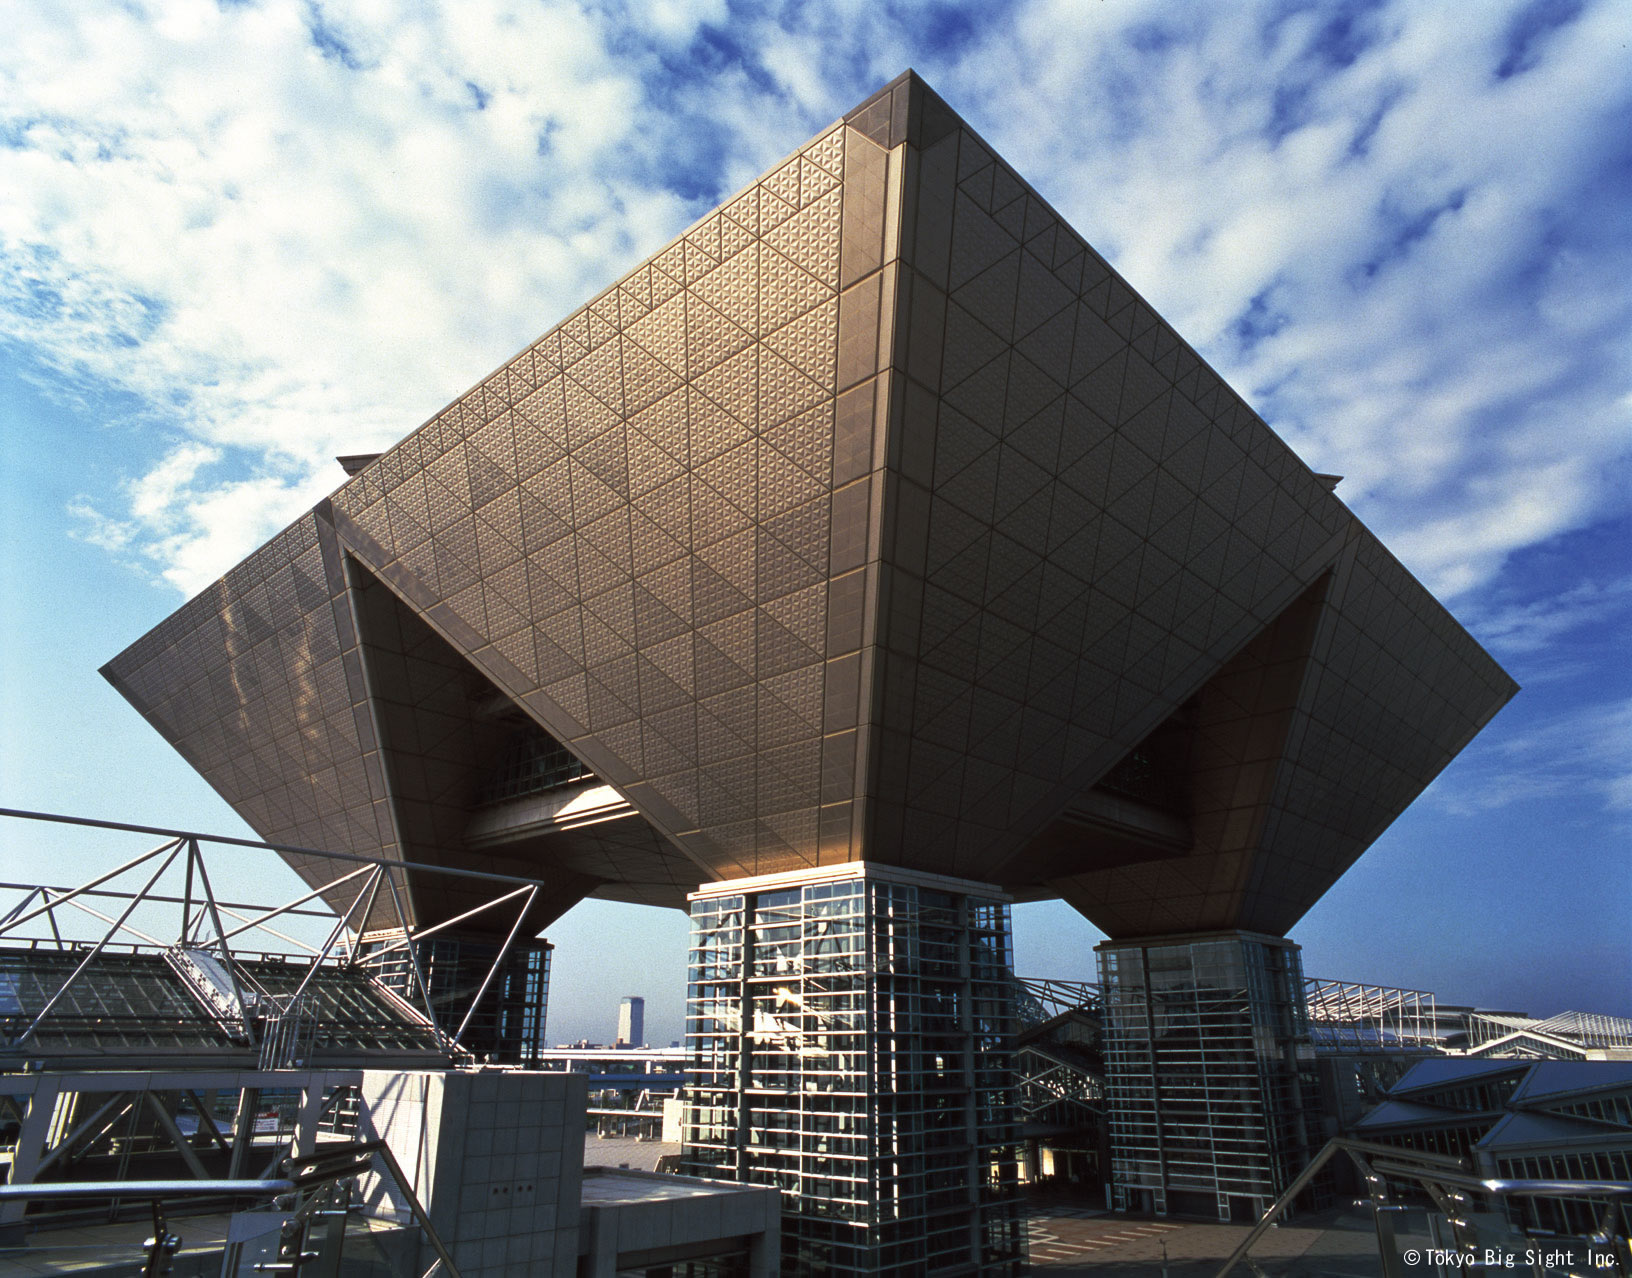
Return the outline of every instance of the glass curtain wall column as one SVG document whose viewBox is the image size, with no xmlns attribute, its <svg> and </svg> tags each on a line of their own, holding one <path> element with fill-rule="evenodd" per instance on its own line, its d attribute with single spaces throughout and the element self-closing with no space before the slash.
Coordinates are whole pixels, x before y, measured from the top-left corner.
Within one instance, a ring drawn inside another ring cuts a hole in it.
<svg viewBox="0 0 1632 1278">
<path fill-rule="evenodd" d="M 1017 1273 L 1024 1258 L 1018 1192 L 1012 1039 L 1015 1023 L 1008 898 L 989 885 L 859 863 L 711 885 L 693 896 L 687 1035 L 693 1079 L 687 1109 L 684 1162 L 691 1173 L 779 1187 L 784 1193 L 784 1273 L 890 1274 Z"/>
<path fill-rule="evenodd" d="M 1318 1144 L 1318 1083 L 1309 1032 L 1299 947 L 1284 938 L 1240 932 L 1101 943 L 1099 953 L 1105 1024 L 1106 1083 L 1115 1203 L 1118 1209 L 1249 1221 L 1257 1219 L 1309 1160 Z"/>
</svg>

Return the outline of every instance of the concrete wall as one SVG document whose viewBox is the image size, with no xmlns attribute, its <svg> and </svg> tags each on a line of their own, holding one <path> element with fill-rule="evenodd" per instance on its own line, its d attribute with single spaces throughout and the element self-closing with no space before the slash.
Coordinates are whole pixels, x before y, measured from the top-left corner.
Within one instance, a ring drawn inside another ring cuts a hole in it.
<svg viewBox="0 0 1632 1278">
<path fill-rule="evenodd" d="M 614 1278 L 620 1270 L 663 1266 L 727 1253 L 741 1246 L 747 1253 L 749 1278 L 774 1278 L 780 1268 L 781 1194 L 774 1188 L 624 1169 L 593 1167 L 586 1169 L 581 1210 L 579 1275 L 583 1278 Z"/>
<path fill-rule="evenodd" d="M 572 1278 L 578 1253 L 578 1208 L 581 1190 L 586 1082 L 582 1075 L 523 1071 L 400 1073 L 367 1071 L 363 1080 L 364 1135 L 385 1139 L 465 1278 L 501 1278 L 510 1274 Z M 369 1196 L 406 1214 L 407 1204 L 385 1184 L 364 1186 Z M 432 1257 L 427 1246 L 422 1253 L 424 1264 Z"/>
</svg>

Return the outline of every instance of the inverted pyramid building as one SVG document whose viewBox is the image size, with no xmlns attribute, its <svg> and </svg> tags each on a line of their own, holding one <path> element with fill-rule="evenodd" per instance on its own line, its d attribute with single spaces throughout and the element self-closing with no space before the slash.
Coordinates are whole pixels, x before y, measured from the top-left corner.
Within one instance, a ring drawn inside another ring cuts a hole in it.
<svg viewBox="0 0 1632 1278">
<path fill-rule="evenodd" d="M 309 513 L 112 661 L 103 673 L 268 842 L 538 875 L 553 889 L 538 927 L 587 894 L 676 905 L 708 882 L 860 860 L 993 884 L 1021 898 L 1063 897 L 1116 939 L 1232 928 L 1282 936 L 1514 693 L 1514 683 L 1209 366 L 946 105 L 909 72 L 809 143 L 373 461 Z M 409 875 L 411 907 L 422 922 L 468 903 Z"/>
</svg>

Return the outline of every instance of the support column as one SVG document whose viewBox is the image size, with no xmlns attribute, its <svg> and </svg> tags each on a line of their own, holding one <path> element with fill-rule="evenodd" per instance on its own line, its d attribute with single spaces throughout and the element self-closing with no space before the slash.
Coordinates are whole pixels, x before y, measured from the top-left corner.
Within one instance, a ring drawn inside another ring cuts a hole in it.
<svg viewBox="0 0 1632 1278">
<path fill-rule="evenodd" d="M 1016 1161 L 1018 1139 L 1012 1058 L 1014 1011 L 1008 898 L 991 885 L 858 863 L 714 884 L 693 895 L 688 1026 L 691 1073 L 685 1125 L 685 1170 L 695 1174 L 782 1189 L 784 1274 L 1017 1274 L 1024 1258 Z"/>
<path fill-rule="evenodd" d="M 1318 1122 L 1318 1083 L 1309 1036 L 1299 947 L 1283 937 L 1233 931 L 1106 942 L 1097 947 L 1104 1001 L 1107 1104 L 1114 1202 L 1118 1209 L 1242 1221 L 1256 1219 L 1313 1157 L 1310 1121 Z"/>
<path fill-rule="evenodd" d="M 259 1088 L 245 1087 L 240 1090 L 234 1123 L 232 1151 L 228 1174 L 229 1178 L 242 1178 L 246 1176 L 254 1141 L 254 1126 L 261 1093 Z"/>
<path fill-rule="evenodd" d="M 316 1153 L 319 1127 L 324 1108 L 326 1075 L 318 1072 L 308 1074 L 308 1081 L 301 1091 L 301 1101 L 297 1113 L 293 1144 L 294 1153 L 299 1156 L 308 1156 Z"/>
<path fill-rule="evenodd" d="M 44 1076 L 37 1081 L 21 1123 L 10 1167 L 7 1183 L 11 1185 L 24 1185 L 32 1183 L 37 1168 L 44 1157 L 51 1132 L 51 1125 L 60 1092 L 58 1081 Z M 0 1205 L 0 1231 L 5 1231 L 8 1239 L 19 1232 L 27 1206 L 24 1200 L 9 1200 Z"/>
</svg>

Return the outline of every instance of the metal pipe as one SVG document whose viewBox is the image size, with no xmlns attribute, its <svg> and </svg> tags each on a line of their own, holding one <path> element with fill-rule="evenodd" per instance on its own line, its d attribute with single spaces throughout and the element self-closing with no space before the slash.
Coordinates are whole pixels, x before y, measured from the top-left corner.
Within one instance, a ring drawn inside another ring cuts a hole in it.
<svg viewBox="0 0 1632 1278">
<path fill-rule="evenodd" d="M 225 941 L 261 925 L 328 891 L 368 872 L 366 866 L 322 885 L 295 899 L 284 906 L 265 911 L 258 917 L 248 921 L 241 926 L 223 934 L 221 939 Z"/>
<path fill-rule="evenodd" d="M 79 1124 L 37 1163 L 32 1173 L 35 1178 L 53 1165 L 58 1159 L 70 1154 L 73 1146 L 89 1131 L 105 1120 L 117 1121 L 124 1114 L 124 1107 L 131 1102 L 129 1092 L 116 1092 L 112 1097 L 96 1109 L 89 1117 Z"/>
<path fill-rule="evenodd" d="M 209 1112 L 209 1108 L 200 1097 L 198 1091 L 189 1088 L 184 1090 L 195 1106 L 200 1126 L 204 1128 L 206 1133 L 221 1150 L 230 1152 L 231 1146 L 219 1129 Z"/>
<path fill-rule="evenodd" d="M 44 885 L 0 883 L 2 889 L 27 890 L 27 894 L 0 919 L 0 927 L 10 923 L 16 916 L 26 909 L 36 895 L 41 895 L 43 899 L 49 899 L 44 897 L 45 889 Z"/>
<path fill-rule="evenodd" d="M 1245 1258 L 1250 1248 L 1312 1180 L 1321 1167 L 1339 1152 L 1372 1156 L 1399 1157 L 1404 1151 L 1396 1147 L 1366 1141 L 1334 1138 L 1325 1145 L 1310 1164 L 1290 1184 L 1221 1267 L 1215 1278 L 1223 1278 Z M 1459 1171 L 1465 1166 L 1461 1160 L 1450 1156 L 1411 1152 L 1411 1156 L 1436 1168 L 1454 1168 Z M 1447 1180 L 1444 1175 L 1436 1174 L 1435 1180 Z M 1356 1158 L 1357 1162 L 1364 1168 L 1364 1160 Z"/>
<path fill-rule="evenodd" d="M 211 921 L 216 933 L 220 956 L 231 982 L 234 996 L 237 1001 L 244 1035 L 250 1044 L 257 1043 L 253 1022 L 232 955 L 222 925 L 204 860 L 196 839 L 188 839 L 189 862 L 196 862 L 200 880 Z"/>
<path fill-rule="evenodd" d="M 328 938 L 290 999 L 290 1007 L 295 1009 L 315 975 L 348 925 L 353 912 L 361 902 L 370 885 L 365 883 L 342 914 L 337 918 Z M 378 879 L 382 871 L 377 867 L 371 874 L 369 884 Z"/>
<path fill-rule="evenodd" d="M 504 962 L 537 896 L 537 888 L 529 890 L 528 899 L 522 906 L 516 919 L 453 1037 L 453 1044 L 461 1045 L 462 1037 L 477 1009 Z"/>
<path fill-rule="evenodd" d="M 541 880 L 493 872 L 459 869 L 411 861 L 395 860 L 217 835 L 0 807 L 0 816 L 138 833 L 167 836 L 177 841 L 192 839 L 223 845 L 259 849 L 390 868 L 418 870 L 458 877 L 543 887 L 549 886 Z M 126 865 L 87 886 L 96 886 L 130 866 Z M 162 847 L 129 864 L 135 864 L 166 849 Z"/>
<path fill-rule="evenodd" d="M 59 1182 L 0 1186 L 0 1201 L 93 1198 L 119 1198 L 152 1199 L 188 1196 L 230 1196 L 254 1197 L 290 1193 L 297 1187 L 291 1179 L 259 1179 L 255 1180 L 223 1179 L 199 1180 L 184 1180 Z"/>
<path fill-rule="evenodd" d="M 461 1278 L 459 1271 L 411 1186 L 388 1146 L 381 1141 L 377 1152 L 386 1165 L 397 1185 L 409 1202 L 412 1211 L 424 1230 L 427 1239 L 452 1278 Z"/>
<path fill-rule="evenodd" d="M 165 1134 L 181 1155 L 183 1160 L 198 1180 L 208 1179 L 208 1172 L 164 1104 L 154 1092 L 143 1093 L 147 1103 Z"/>
<path fill-rule="evenodd" d="M 441 932 L 529 891 L 536 893 L 537 889 L 523 887 L 471 909 L 459 915 L 428 928 L 414 932 L 411 939 L 415 941 L 422 940 Z M 371 963 L 410 944 L 405 930 L 404 940 L 397 941 L 371 952 L 360 961 Z"/>
<path fill-rule="evenodd" d="M 452 1046 L 438 1021 L 416 946 L 409 944 L 407 952 L 423 1003 L 428 1022 L 441 1048 L 446 1052 Z M 389 890 L 397 918 L 405 937 L 409 937 L 411 932 L 401 898 L 394 880 L 394 874 L 387 872 L 384 879 Z"/>
<path fill-rule="evenodd" d="M 70 890 L 59 885 L 41 885 L 4 881 L 0 881 L 0 891 L 7 890 L 27 891 L 31 894 L 43 891 L 66 892 Z M 82 888 L 80 894 L 88 896 L 99 896 L 127 899 L 132 894 L 115 890 Z M 171 895 L 148 894 L 147 901 L 162 904 L 182 904 L 185 898 Z M 264 909 L 262 905 L 236 902 L 218 902 L 218 907 L 224 911 L 231 909 L 250 910 Z M 286 911 L 299 916 L 332 919 L 332 911 L 322 910 L 298 911 Z M 4 917 L 8 919 L 14 914 L 26 907 L 28 897 Z"/>
<path fill-rule="evenodd" d="M 101 912 L 79 900 L 74 900 L 66 903 L 79 911 L 90 915 L 105 923 L 113 925 L 115 930 L 123 930 L 137 937 L 142 941 L 158 948 L 166 948 L 165 943 L 133 926 L 126 923 L 121 927 L 112 917 Z M 151 902 L 151 898 L 143 894 L 137 897 L 127 898 L 135 901 L 146 901 Z"/>
<path fill-rule="evenodd" d="M 251 925 L 262 931 L 309 954 L 316 954 L 316 948 L 297 938 L 290 936 L 260 922 Z M 295 910 L 287 913 L 304 917 L 321 918 L 326 921 L 332 920 L 333 915 L 332 911 L 303 911 Z M 246 915 L 218 902 L 218 908 L 221 913 L 233 918 L 237 922 L 248 922 Z M 257 909 L 261 907 L 247 907 Z"/>
<path fill-rule="evenodd" d="M 24 1031 L 11 1042 L 18 1045 L 31 1036 L 73 983 L 99 954 L 145 894 L 145 888 L 127 906 L 120 918 L 78 965 L 73 972 L 56 991 Z M 150 879 L 146 888 L 151 887 L 168 868 L 180 849 L 179 844 L 172 848 L 169 855 Z"/>
<path fill-rule="evenodd" d="M 179 848 L 182 835 L 121 865 L 86 884 L 17 918 L 0 923 L 0 936 L 40 915 L 51 911 L 55 906 L 97 887 L 115 877 L 154 857 Z M 32 814 L 13 813 L 9 810 L 0 809 L 0 816 L 9 815 L 27 816 Z M 72 821 L 72 819 L 54 818 L 55 819 Z M 158 831 L 142 831 L 152 833 Z"/>
<path fill-rule="evenodd" d="M 356 964 L 360 950 L 360 939 L 367 926 L 368 920 L 371 916 L 378 893 L 379 878 L 377 874 L 372 882 L 367 900 L 361 914 L 361 925 L 356 936 L 347 939 L 347 954 L 344 966 L 348 971 Z"/>
</svg>

